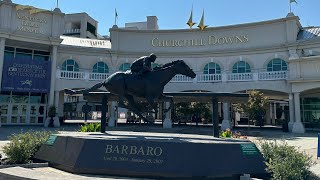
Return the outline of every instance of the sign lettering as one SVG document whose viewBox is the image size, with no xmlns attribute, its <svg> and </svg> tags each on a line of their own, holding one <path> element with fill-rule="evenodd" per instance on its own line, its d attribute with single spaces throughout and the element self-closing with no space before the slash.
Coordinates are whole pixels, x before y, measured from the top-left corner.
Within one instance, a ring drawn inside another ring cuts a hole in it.
<svg viewBox="0 0 320 180">
<path fill-rule="evenodd" d="M 44 34 L 44 31 L 40 29 L 44 26 L 42 25 L 44 25 L 48 23 L 46 19 L 44 18 L 40 18 L 28 15 L 24 15 L 20 13 L 17 12 L 16 14 L 18 19 L 22 21 L 21 22 L 20 25 L 17 26 L 17 30 L 19 31 L 31 33 L 36 34 Z"/>
<path fill-rule="evenodd" d="M 259 154 L 256 146 L 252 143 L 253 144 L 241 144 L 241 148 L 243 155 L 257 155 Z"/>
<path fill-rule="evenodd" d="M 245 43 L 249 42 L 249 38 L 248 35 L 240 35 L 232 36 L 222 37 L 211 35 L 212 36 L 208 36 L 208 38 L 193 39 L 179 39 L 181 40 L 173 39 L 165 39 L 155 38 L 151 40 L 151 45 L 154 47 L 183 47 L 202 46 L 212 46 L 216 45 L 233 44 Z"/>
<path fill-rule="evenodd" d="M 116 145 L 106 144 L 105 154 L 103 158 L 105 161 L 122 162 L 140 163 L 145 164 L 161 164 L 165 162 L 162 158 L 163 151 L 161 147 L 145 146 L 140 146 L 130 145 L 132 146 L 126 145 Z"/>
</svg>

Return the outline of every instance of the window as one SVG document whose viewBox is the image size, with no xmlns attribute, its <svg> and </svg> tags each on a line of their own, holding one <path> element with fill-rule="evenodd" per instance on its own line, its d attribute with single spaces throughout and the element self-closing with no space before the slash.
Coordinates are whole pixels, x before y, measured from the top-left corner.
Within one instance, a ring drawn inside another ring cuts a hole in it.
<svg viewBox="0 0 320 180">
<path fill-rule="evenodd" d="M 16 53 L 15 58 L 18 59 L 28 60 L 32 60 L 32 55 L 33 51 L 28 49 L 16 48 Z"/>
<path fill-rule="evenodd" d="M 251 71 L 250 65 L 246 62 L 244 61 L 240 61 L 236 63 L 235 63 L 232 70 L 232 73 L 250 73 Z"/>
<path fill-rule="evenodd" d="M 87 22 L 87 31 L 88 31 L 94 35 L 96 36 L 96 27 L 91 24 L 92 23 Z"/>
<path fill-rule="evenodd" d="M 121 71 L 125 71 L 130 70 L 130 68 L 131 64 L 129 63 L 125 63 L 121 65 L 119 69 Z"/>
<path fill-rule="evenodd" d="M 62 70 L 65 71 L 75 71 L 75 72 L 79 71 L 79 67 L 77 63 L 75 63 L 77 62 L 71 59 L 69 59 L 65 61 L 62 65 Z"/>
<path fill-rule="evenodd" d="M 100 62 L 96 63 L 93 67 L 93 73 L 109 73 L 109 69 L 106 63 L 102 62 Z"/>
<path fill-rule="evenodd" d="M 267 67 L 267 71 L 286 71 L 287 69 L 287 64 L 284 60 L 277 58 L 276 59 L 272 59 L 268 64 Z"/>
<path fill-rule="evenodd" d="M 34 55 L 33 59 L 37 61 L 49 61 L 50 57 L 50 53 L 49 52 L 41 51 L 34 50 Z"/>
<path fill-rule="evenodd" d="M 215 63 L 212 62 L 207 64 L 206 65 L 204 68 L 204 74 L 221 74 L 221 69 L 219 65 Z"/>
<path fill-rule="evenodd" d="M 11 47 L 6 46 L 5 49 L 5 59 L 12 59 L 14 58 L 26 60 L 47 61 L 51 60 L 50 59 L 50 53 L 51 52 L 28 49 L 19 48 Z"/>
<path fill-rule="evenodd" d="M 15 48 L 11 47 L 5 47 L 4 58 L 5 59 L 13 59 L 14 58 L 14 54 Z"/>
</svg>

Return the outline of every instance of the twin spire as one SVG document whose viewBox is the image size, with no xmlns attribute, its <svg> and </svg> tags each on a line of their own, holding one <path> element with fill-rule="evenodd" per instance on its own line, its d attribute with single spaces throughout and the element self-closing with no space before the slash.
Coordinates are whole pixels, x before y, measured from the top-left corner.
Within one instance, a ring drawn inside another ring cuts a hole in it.
<svg viewBox="0 0 320 180">
<path fill-rule="evenodd" d="M 208 25 L 204 25 L 204 9 L 202 15 L 199 25 L 196 27 L 200 27 L 199 28 L 202 32 L 207 26 Z M 193 25 L 197 24 L 195 22 L 194 23 L 192 19 L 193 17 L 193 6 L 191 12 L 190 17 L 186 24 L 189 25 L 190 29 L 192 29 Z"/>
</svg>

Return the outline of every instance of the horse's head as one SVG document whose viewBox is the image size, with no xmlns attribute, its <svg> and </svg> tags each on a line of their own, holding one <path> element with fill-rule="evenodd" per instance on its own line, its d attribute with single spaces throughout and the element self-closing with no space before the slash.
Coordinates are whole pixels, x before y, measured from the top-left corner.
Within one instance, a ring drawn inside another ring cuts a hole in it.
<svg viewBox="0 0 320 180">
<path fill-rule="evenodd" d="M 172 62 L 177 72 L 177 73 L 193 78 L 197 77 L 196 76 L 196 75 L 192 69 L 182 60 L 177 60 L 173 62 Z"/>
</svg>

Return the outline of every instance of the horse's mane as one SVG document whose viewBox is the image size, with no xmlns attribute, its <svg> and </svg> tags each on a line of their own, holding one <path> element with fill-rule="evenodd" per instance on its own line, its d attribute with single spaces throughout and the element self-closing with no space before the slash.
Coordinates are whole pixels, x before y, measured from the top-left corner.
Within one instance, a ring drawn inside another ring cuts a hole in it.
<svg viewBox="0 0 320 180">
<path fill-rule="evenodd" d="M 157 66 L 157 69 L 154 69 L 154 71 L 158 71 L 166 69 L 178 63 L 184 62 L 183 63 L 185 62 L 182 60 L 176 60 L 165 64 L 161 66 Z"/>
</svg>

